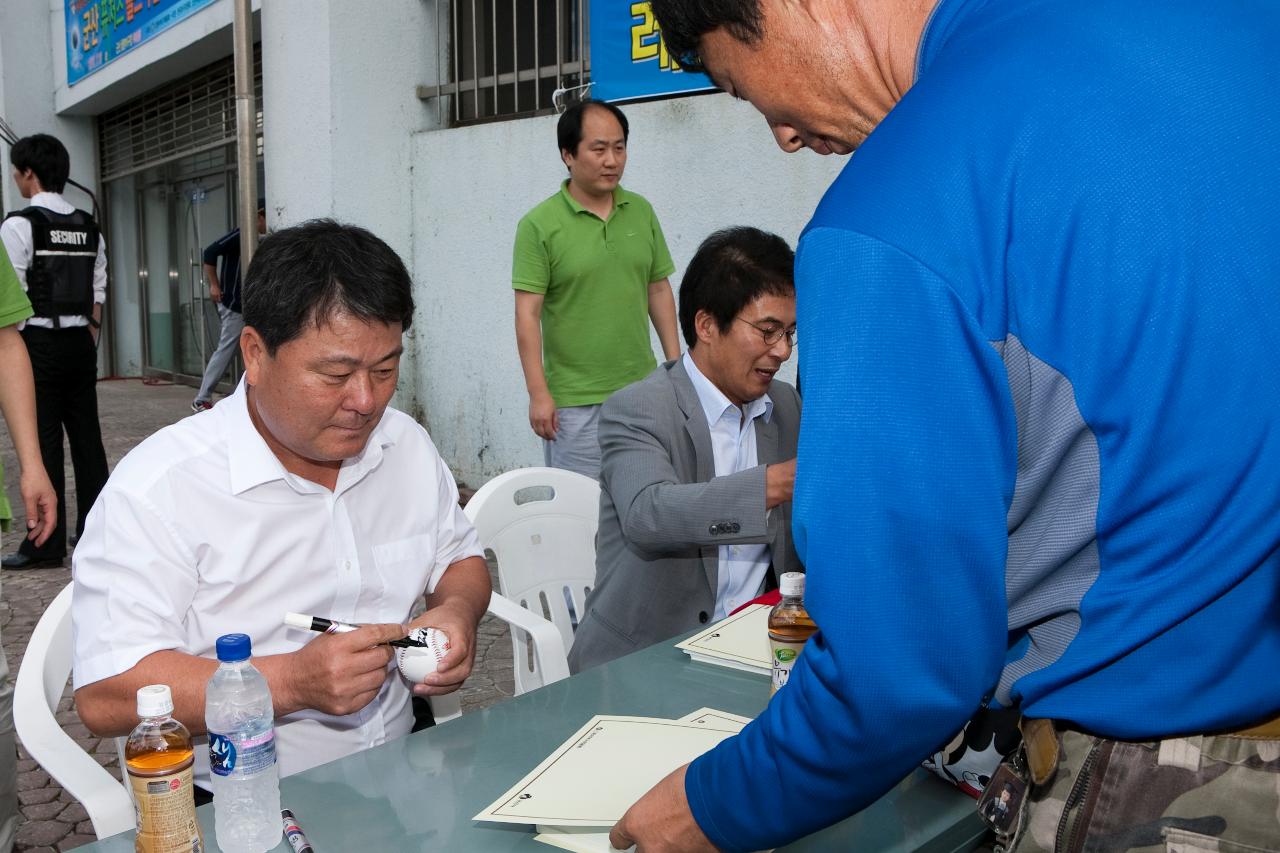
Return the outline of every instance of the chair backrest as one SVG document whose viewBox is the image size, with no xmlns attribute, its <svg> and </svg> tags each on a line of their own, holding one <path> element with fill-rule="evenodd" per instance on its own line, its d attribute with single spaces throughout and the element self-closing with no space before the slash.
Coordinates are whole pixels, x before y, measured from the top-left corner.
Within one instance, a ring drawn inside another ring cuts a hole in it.
<svg viewBox="0 0 1280 853">
<path fill-rule="evenodd" d="M 537 467 L 507 472 L 484 484 L 469 501 L 464 511 L 476 528 L 483 547 L 492 551 L 497 563 L 501 595 L 552 622 L 560 632 L 566 651 L 570 646 L 588 594 L 595 582 L 595 541 L 598 524 L 600 487 L 596 481 L 567 470 Z M 527 635 L 512 628 L 517 695 L 544 683 Z"/>
<path fill-rule="evenodd" d="M 134 807 L 127 789 L 80 746 L 58 723 L 55 714 L 72 668 L 71 583 L 54 598 L 34 629 L 17 676 L 14 691 L 14 722 L 17 735 L 31 757 L 84 807 L 99 839 L 132 829 L 135 821 Z"/>
</svg>

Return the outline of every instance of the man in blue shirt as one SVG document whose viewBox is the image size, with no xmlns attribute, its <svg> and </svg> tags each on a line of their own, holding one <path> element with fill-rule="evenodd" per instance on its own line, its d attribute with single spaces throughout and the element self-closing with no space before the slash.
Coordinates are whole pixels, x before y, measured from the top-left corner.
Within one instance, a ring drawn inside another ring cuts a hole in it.
<svg viewBox="0 0 1280 853">
<path fill-rule="evenodd" d="M 779 845 L 864 808 L 986 703 L 1022 710 L 1030 789 L 1004 841 L 1017 852 L 1060 849 L 1277 849 L 1280 710 L 1280 385 L 1274 338 L 1280 327 L 1280 53 L 1280 6 L 1242 1 L 1168 0 L 1156 7 L 1113 0 L 654 0 L 654 9 L 674 56 L 760 109 L 785 151 L 856 152 L 803 233 L 797 255 L 798 321 L 806 330 L 804 417 L 793 506 L 797 551 L 809 570 L 808 602 L 819 627 L 784 689 L 743 733 L 673 774 L 635 806 L 614 830 L 615 847 L 638 840 L 642 850 L 757 849 Z"/>
<path fill-rule="evenodd" d="M 240 231 L 238 226 L 207 247 L 202 254 L 203 269 L 209 284 L 209 294 L 221 320 L 219 340 L 206 366 L 199 391 L 191 406 L 194 413 L 212 408 L 213 389 L 226 371 L 239 347 L 239 339 L 244 327 L 241 303 Z M 257 219 L 257 228 L 260 235 L 266 233 L 265 202 L 259 199 Z"/>
</svg>

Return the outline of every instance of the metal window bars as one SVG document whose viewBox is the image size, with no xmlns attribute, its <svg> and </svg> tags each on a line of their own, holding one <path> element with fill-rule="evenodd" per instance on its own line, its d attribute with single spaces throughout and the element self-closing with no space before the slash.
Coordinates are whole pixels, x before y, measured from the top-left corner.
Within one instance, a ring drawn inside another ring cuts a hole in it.
<svg viewBox="0 0 1280 853">
<path fill-rule="evenodd" d="M 436 101 L 440 125 L 459 125 L 563 109 L 564 93 L 585 93 L 589 84 L 589 0 L 435 0 L 438 83 L 417 86 L 418 98 Z"/>
</svg>

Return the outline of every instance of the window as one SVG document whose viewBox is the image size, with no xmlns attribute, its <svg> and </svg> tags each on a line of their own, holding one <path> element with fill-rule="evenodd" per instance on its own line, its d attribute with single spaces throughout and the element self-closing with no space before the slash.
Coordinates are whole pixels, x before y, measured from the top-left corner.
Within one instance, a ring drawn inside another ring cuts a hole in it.
<svg viewBox="0 0 1280 853">
<path fill-rule="evenodd" d="M 547 112 L 554 108 L 553 95 L 560 88 L 577 94 L 590 77 L 587 45 L 589 0 L 436 0 L 437 55 L 441 64 L 440 84 L 418 87 L 419 98 L 436 99 L 442 124 L 459 124 Z"/>
</svg>

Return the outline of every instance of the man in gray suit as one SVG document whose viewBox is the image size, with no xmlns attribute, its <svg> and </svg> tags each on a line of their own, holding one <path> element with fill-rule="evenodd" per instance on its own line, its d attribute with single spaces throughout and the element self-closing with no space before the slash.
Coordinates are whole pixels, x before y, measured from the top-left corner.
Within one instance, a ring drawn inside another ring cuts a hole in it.
<svg viewBox="0 0 1280 853">
<path fill-rule="evenodd" d="M 783 239 L 752 228 L 731 228 L 712 234 L 700 247 L 686 273 L 680 291 L 679 319 L 689 349 L 682 358 L 661 365 L 645 379 L 619 390 L 604 403 L 599 420 L 602 495 L 597 550 L 597 577 L 568 658 L 575 673 L 717 620 L 776 584 L 778 574 L 801 569 L 791 539 L 791 504 L 800 413 L 798 391 L 774 377 L 795 346 L 794 255 Z"/>
</svg>

